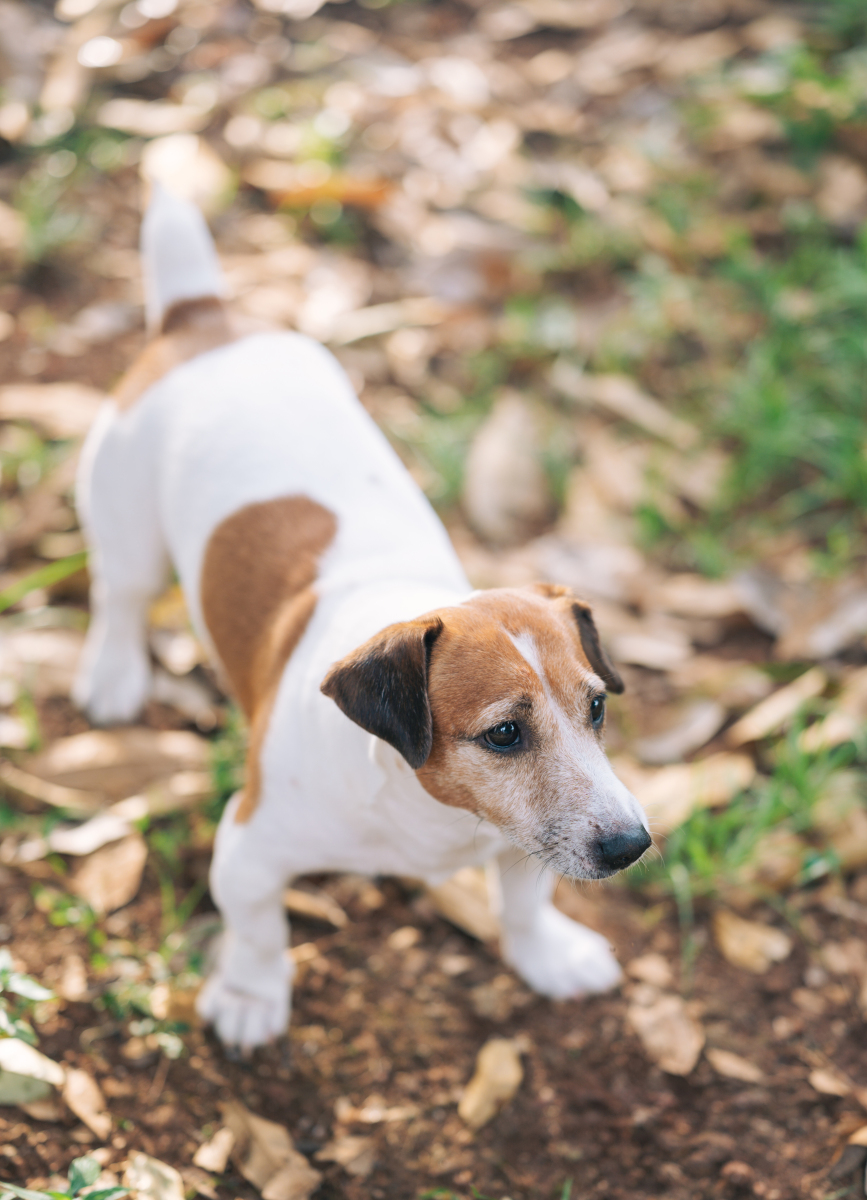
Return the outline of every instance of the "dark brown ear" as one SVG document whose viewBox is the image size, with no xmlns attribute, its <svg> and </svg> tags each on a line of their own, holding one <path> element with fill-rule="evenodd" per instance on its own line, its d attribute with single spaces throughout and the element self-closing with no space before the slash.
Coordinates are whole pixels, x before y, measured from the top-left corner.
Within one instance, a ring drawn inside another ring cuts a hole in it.
<svg viewBox="0 0 867 1200">
<path fill-rule="evenodd" d="M 610 691 L 619 695 L 626 689 L 623 680 L 601 645 L 591 610 L 587 605 L 576 601 L 571 606 L 578 628 L 583 650 L 592 668 L 603 680 Z"/>
<path fill-rule="evenodd" d="M 362 728 L 387 742 L 400 752 L 414 770 L 422 767 L 430 754 L 433 738 L 432 718 L 428 694 L 428 663 L 431 646 L 442 629 L 441 619 L 433 617 L 392 625 L 331 667 L 321 686 L 321 691 L 335 701 L 341 711 Z"/>
</svg>

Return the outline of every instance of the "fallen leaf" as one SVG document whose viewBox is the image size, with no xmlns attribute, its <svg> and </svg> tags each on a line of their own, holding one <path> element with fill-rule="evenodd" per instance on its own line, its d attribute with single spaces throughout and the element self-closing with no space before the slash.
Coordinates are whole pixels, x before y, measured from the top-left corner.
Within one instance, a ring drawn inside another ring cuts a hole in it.
<svg viewBox="0 0 867 1200">
<path fill-rule="evenodd" d="M 755 974 L 765 974 L 773 964 L 786 960 L 792 950 L 793 943 L 790 937 L 781 930 L 759 922 L 744 919 L 725 909 L 720 909 L 715 912 L 713 920 L 713 932 L 718 949 L 731 964 Z"/>
<path fill-rule="evenodd" d="M 490 982 L 481 984 L 471 989 L 469 995 L 473 1009 L 478 1016 L 497 1022 L 508 1020 L 515 1008 L 530 1000 L 530 995 L 519 988 L 513 976 L 505 974 L 496 975 Z"/>
<path fill-rule="evenodd" d="M 705 1056 L 717 1073 L 725 1077 L 748 1083 L 761 1083 L 766 1075 L 758 1065 L 739 1055 L 722 1049 L 714 1048 L 708 1048 L 705 1052 Z"/>
<path fill-rule="evenodd" d="M 12 792 L 51 806 L 85 814 L 92 812 L 100 803 L 101 797 L 94 793 L 48 782 L 17 767 L 10 762 L 0 762 L 0 781 Z M 47 840 L 43 839 L 47 852 L 48 847 Z"/>
<path fill-rule="evenodd" d="M 569 398 L 583 404 L 598 406 L 664 440 L 684 451 L 698 442 L 698 432 L 694 427 L 674 416 L 659 402 L 642 391 L 632 378 L 624 375 L 591 375 L 564 358 L 557 360 L 551 370 L 550 381 L 554 388 Z"/>
<path fill-rule="evenodd" d="M 72 1112 L 102 1141 L 107 1140 L 111 1132 L 112 1124 L 110 1115 L 106 1109 L 106 1103 L 98 1084 L 86 1071 L 76 1068 L 67 1068 L 63 1099 Z"/>
<path fill-rule="evenodd" d="M 440 301 L 430 297 L 410 297 L 402 300 L 356 309 L 339 316 L 335 321 L 328 340 L 336 346 L 347 345 L 371 337 L 406 328 L 441 325 L 451 310 Z"/>
<path fill-rule="evenodd" d="M 523 1069 L 518 1045 L 514 1039 L 492 1038 L 478 1052 L 474 1074 L 464 1091 L 458 1106 L 458 1113 L 470 1128 L 479 1129 L 493 1118 L 500 1109 L 513 1098 L 523 1080 Z"/>
<path fill-rule="evenodd" d="M 224 1172 L 235 1143 L 235 1135 L 229 1127 L 221 1127 L 210 1140 L 199 1146 L 193 1157 L 193 1164 L 205 1170 L 219 1175 Z"/>
<path fill-rule="evenodd" d="M 628 962 L 625 967 L 627 974 L 636 979 L 662 989 L 670 986 L 673 981 L 673 975 L 670 964 L 660 953 L 647 953 Z"/>
<path fill-rule="evenodd" d="M 340 1123 L 352 1123 L 375 1124 L 409 1120 L 418 1115 L 418 1108 L 411 1105 L 389 1106 L 384 1097 L 374 1094 L 366 1099 L 360 1107 L 355 1107 L 347 1097 L 338 1097 L 335 1103 L 335 1119 Z"/>
<path fill-rule="evenodd" d="M 438 913 L 460 929 L 483 942 L 494 942 L 500 935 L 500 922 L 491 907 L 487 877 L 483 868 L 469 868 L 462 869 L 444 883 L 428 889 L 427 893 Z"/>
<path fill-rule="evenodd" d="M 59 1123 L 67 1117 L 66 1111 L 57 1100 L 50 1098 L 40 1100 L 36 1100 L 29 1103 L 23 1103 L 18 1106 L 34 1120 L 53 1123 Z"/>
<path fill-rule="evenodd" d="M 110 800 L 120 800 L 146 790 L 148 786 L 179 772 L 192 770 L 205 772 L 209 766 L 209 742 L 191 732 L 175 730 L 160 731 L 135 726 L 120 729 L 95 730 L 59 739 L 40 754 L 29 757 L 23 764 L 28 771 L 48 781 L 70 787 L 90 790 Z"/>
<path fill-rule="evenodd" d="M 861 165 L 853 160 L 840 155 L 833 154 L 822 157 L 819 167 L 820 186 L 816 196 L 816 205 L 823 217 L 833 224 L 844 229 L 856 227 L 867 215 L 867 173 Z"/>
<path fill-rule="evenodd" d="M 802 732 L 799 743 L 803 749 L 812 752 L 853 740 L 862 732 L 867 715 L 867 668 L 861 668 L 846 679 L 827 716 Z"/>
<path fill-rule="evenodd" d="M 821 1094 L 842 1097 L 850 1094 L 853 1090 L 853 1084 L 842 1076 L 829 1069 L 818 1068 L 811 1071 L 808 1077 L 812 1087 Z"/>
<path fill-rule="evenodd" d="M 255 1115 L 236 1100 L 224 1105 L 225 1124 L 236 1138 L 232 1156 L 242 1175 L 260 1191 L 264 1200 L 305 1200 L 318 1186 L 322 1177 L 295 1148 L 288 1130 L 283 1126 Z"/>
<path fill-rule="evenodd" d="M 30 420 L 52 438 L 81 438 L 88 432 L 105 397 L 104 393 L 83 384 L 75 383 L 15 383 L 0 387 L 0 420 Z"/>
<path fill-rule="evenodd" d="M 853 1132 L 848 1139 L 848 1144 L 859 1146 L 867 1146 L 867 1125 L 864 1125 Z"/>
<path fill-rule="evenodd" d="M 678 79 L 704 72 L 726 59 L 738 53 L 740 46 L 733 34 L 726 29 L 720 29 L 677 40 L 663 56 L 659 64 L 660 74 L 669 79 Z"/>
<path fill-rule="evenodd" d="M 652 989 L 656 996 L 645 997 L 651 1001 L 645 1004 L 632 1002 L 627 1011 L 627 1022 L 638 1035 L 649 1058 L 668 1073 L 683 1076 L 688 1075 L 696 1065 L 705 1040 L 704 1032 L 698 1021 L 688 1013 L 686 1005 L 680 996 L 666 993 L 660 994 Z"/>
<path fill-rule="evenodd" d="M 323 892 L 314 893 L 294 888 L 287 888 L 284 892 L 284 906 L 289 912 L 326 922 L 337 928 L 344 928 L 348 923 L 348 918 L 344 910 L 329 896 Z"/>
<path fill-rule="evenodd" d="M 64 957 L 62 965 L 62 972 L 57 991 L 61 998 L 69 1002 L 78 1002 L 85 998 L 88 993 L 87 969 L 83 960 L 78 954 L 70 953 Z"/>
<path fill-rule="evenodd" d="M 375 1164 L 375 1142 L 372 1137 L 362 1136 L 339 1135 L 325 1145 L 315 1156 L 318 1161 L 335 1162 L 344 1167 L 348 1174 L 358 1177 L 365 1177 L 371 1173 Z"/>
<path fill-rule="evenodd" d="M 665 832 L 680 826 L 696 809 L 721 807 L 729 802 L 736 794 L 749 786 L 757 772 L 752 758 L 746 755 L 720 752 L 689 764 L 675 764 L 655 769 L 641 768 L 631 760 L 619 758 L 614 761 L 615 771 L 639 800 L 650 816 Z"/>
<path fill-rule="evenodd" d="M 182 1177 L 175 1168 L 142 1152 L 134 1152 L 130 1156 L 123 1178 L 123 1184 L 132 1191 L 138 1200 L 185 1200 L 185 1195 Z"/>
<path fill-rule="evenodd" d="M 520 542 L 541 529 L 554 515 L 553 499 L 543 465 L 541 436 L 535 412 L 516 394 L 510 391 L 500 396 L 472 441 L 466 460 L 462 501 L 467 520 L 479 535 L 490 542 L 502 545 Z"/>
<path fill-rule="evenodd" d="M 209 113 L 207 109 L 187 104 L 179 104 L 152 99 L 144 100 L 131 97 L 119 97 L 106 102 L 97 110 L 96 121 L 101 126 L 148 138 L 186 132 L 197 133 L 209 122 Z"/>
<path fill-rule="evenodd" d="M 95 912 L 101 914 L 113 912 L 130 902 L 138 892 L 148 853 L 147 843 L 140 834 L 136 833 L 97 851 L 86 858 L 70 877 L 69 888 L 71 892 L 86 901 Z"/>
<path fill-rule="evenodd" d="M 720 729 L 727 717 L 726 709 L 716 701 L 707 699 L 694 702 L 688 706 L 675 725 L 656 734 L 639 739 L 634 744 L 635 753 L 642 762 L 652 765 L 657 765 L 676 762 L 706 744 Z"/>
<path fill-rule="evenodd" d="M 669 576 L 658 586 L 654 588 L 646 599 L 647 606 L 682 616 L 715 619 L 730 617 L 743 611 L 741 596 L 736 581 L 712 581 L 696 574 L 683 573 Z"/>
<path fill-rule="evenodd" d="M 83 633 L 70 629 L 8 629 L 0 635 L 0 678 L 12 680 L 24 687 L 37 699 L 54 696 L 69 696 L 83 645 Z"/>
<path fill-rule="evenodd" d="M 26 1043 L 16 1038 L 2 1038 L 0 1042 L 0 1105 L 19 1105 L 44 1100 L 50 1096 L 53 1088 L 62 1088 L 66 1075 L 64 1068 Z"/>
<path fill-rule="evenodd" d="M 838 859 L 842 870 L 849 871 L 856 869 L 867 863 L 867 810 L 864 805 L 863 794 L 863 776 L 856 771 L 850 770 L 833 774 L 812 809 L 812 818 L 815 828 L 821 832 Z"/>
<path fill-rule="evenodd" d="M 730 746 L 737 747 L 773 734 L 789 723 L 801 707 L 810 700 L 822 694 L 829 682 L 823 668 L 817 666 L 812 668 L 762 701 L 748 712 L 726 732 L 726 741 Z"/>
</svg>

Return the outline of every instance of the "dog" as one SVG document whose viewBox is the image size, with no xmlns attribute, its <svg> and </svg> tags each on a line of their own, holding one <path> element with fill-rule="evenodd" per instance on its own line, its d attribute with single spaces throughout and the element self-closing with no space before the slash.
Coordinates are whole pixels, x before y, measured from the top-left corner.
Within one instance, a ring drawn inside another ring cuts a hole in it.
<svg viewBox="0 0 867 1200">
<path fill-rule="evenodd" d="M 218 830 L 210 878 L 212 894 L 226 924 L 218 963 L 198 996 L 199 1011 L 227 1046 L 249 1051 L 286 1031 L 293 977 L 282 893 L 292 877 L 315 872 L 395 874 L 438 884 L 464 866 L 495 862 L 499 868 L 503 957 L 535 992 L 563 999 L 616 986 L 621 970 L 605 938 L 562 915 L 551 899 L 557 876 L 604 879 L 638 860 L 651 843 L 644 812 L 608 764 L 602 742 L 606 693 L 623 691 L 622 680 L 601 645 L 590 609 L 567 588 L 549 585 L 473 591 L 438 517 L 355 395 L 337 360 L 320 344 L 295 332 L 243 333 L 226 306 L 216 250 L 198 209 L 156 187 L 142 224 L 142 253 L 151 341 L 101 409 L 84 446 L 77 483 L 77 505 L 90 550 L 93 613 L 72 697 L 98 725 L 135 719 L 150 694 L 147 611 L 174 569 L 183 586 L 191 621 L 247 718 L 249 733 L 245 788 L 229 801 Z"/>
</svg>

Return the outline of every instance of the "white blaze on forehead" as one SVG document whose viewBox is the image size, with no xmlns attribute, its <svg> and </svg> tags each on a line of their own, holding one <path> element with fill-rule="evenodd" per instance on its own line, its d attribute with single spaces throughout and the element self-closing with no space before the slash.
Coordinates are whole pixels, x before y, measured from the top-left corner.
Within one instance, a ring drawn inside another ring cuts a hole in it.
<svg viewBox="0 0 867 1200">
<path fill-rule="evenodd" d="M 514 634 L 508 633 L 508 636 L 515 647 L 528 664 L 533 668 L 544 688 L 548 699 L 551 703 L 556 705 L 551 688 L 543 667 L 538 647 L 532 635 L 528 633 Z M 596 675 L 591 671 L 587 671 L 587 687 L 598 689 L 601 693 L 605 691 L 605 685 L 601 678 Z"/>
</svg>

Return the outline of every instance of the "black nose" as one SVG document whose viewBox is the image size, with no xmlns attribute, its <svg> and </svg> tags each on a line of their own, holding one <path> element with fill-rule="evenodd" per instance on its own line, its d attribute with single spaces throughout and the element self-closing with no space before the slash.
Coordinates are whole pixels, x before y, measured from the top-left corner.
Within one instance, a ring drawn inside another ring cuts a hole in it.
<svg viewBox="0 0 867 1200">
<path fill-rule="evenodd" d="M 635 862 L 647 849 L 651 844 L 651 837 L 643 826 L 639 825 L 626 832 L 621 832 L 599 841 L 598 845 L 601 860 L 604 865 L 613 870 L 621 870 Z"/>
</svg>

